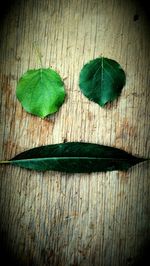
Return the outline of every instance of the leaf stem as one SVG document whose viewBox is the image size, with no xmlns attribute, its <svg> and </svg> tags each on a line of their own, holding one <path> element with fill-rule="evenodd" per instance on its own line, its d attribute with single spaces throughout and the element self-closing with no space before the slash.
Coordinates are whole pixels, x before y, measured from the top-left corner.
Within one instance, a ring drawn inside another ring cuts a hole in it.
<svg viewBox="0 0 150 266">
<path fill-rule="evenodd" d="M 10 163 L 10 161 L 0 161 L 0 164 L 6 164 Z"/>
<path fill-rule="evenodd" d="M 43 68 L 42 59 L 42 55 L 36 43 L 33 43 L 33 46 L 36 52 L 38 58 L 40 62 L 40 67 Z"/>
</svg>

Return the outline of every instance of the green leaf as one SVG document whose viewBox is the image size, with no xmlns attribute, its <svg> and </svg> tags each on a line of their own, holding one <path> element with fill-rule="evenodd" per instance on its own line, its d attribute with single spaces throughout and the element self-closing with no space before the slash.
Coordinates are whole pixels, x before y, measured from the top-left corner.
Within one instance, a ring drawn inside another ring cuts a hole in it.
<svg viewBox="0 0 150 266">
<path fill-rule="evenodd" d="M 121 93 L 122 89 L 125 84 L 126 78 L 125 73 L 119 64 L 115 61 L 111 59 L 101 57 L 91 61 L 84 65 L 80 73 L 79 84 L 81 90 L 86 97 L 92 101 L 93 101 L 100 105 L 100 106 L 104 106 L 106 103 L 111 102 L 117 98 Z"/>
<path fill-rule="evenodd" d="M 48 115 L 56 112 L 62 104 L 64 101 L 65 97 L 65 93 L 64 84 L 61 78 L 58 73 L 53 70 L 49 68 L 45 69 L 46 68 L 39 68 L 41 69 L 28 70 L 20 79 L 17 85 L 16 94 L 18 99 L 21 103 L 24 109 L 28 112 L 34 115 L 36 115 L 42 118 L 46 117 Z"/>
<path fill-rule="evenodd" d="M 51 170 L 65 172 L 75 173 L 88 172 L 88 173 L 101 171 L 103 172 L 117 170 L 127 170 L 138 163 L 142 162 L 147 159 L 139 158 L 135 157 L 122 150 L 115 148 L 96 144 L 77 142 L 70 142 L 66 143 L 58 144 L 43 146 L 39 147 L 28 150 L 16 156 L 12 159 L 8 161 L 0 163 L 7 163 L 26 168 L 41 171 Z"/>
</svg>

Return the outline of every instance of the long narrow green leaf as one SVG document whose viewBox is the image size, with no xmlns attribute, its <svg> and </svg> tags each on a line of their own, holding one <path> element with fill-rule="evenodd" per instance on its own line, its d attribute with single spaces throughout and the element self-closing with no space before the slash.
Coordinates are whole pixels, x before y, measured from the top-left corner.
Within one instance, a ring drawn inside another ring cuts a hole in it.
<svg viewBox="0 0 150 266">
<path fill-rule="evenodd" d="M 66 143 L 58 144 L 43 146 L 31 149 L 21 153 L 8 161 L 1 161 L 1 163 L 7 163 L 29 169 L 41 171 L 51 170 L 64 172 L 77 173 L 86 172 L 88 173 L 93 172 L 103 172 L 117 170 L 128 170 L 130 167 L 135 165 L 146 160 L 147 159 L 142 158 L 138 158 L 122 150 L 115 148 L 97 144 L 78 142 L 70 142 Z"/>
</svg>

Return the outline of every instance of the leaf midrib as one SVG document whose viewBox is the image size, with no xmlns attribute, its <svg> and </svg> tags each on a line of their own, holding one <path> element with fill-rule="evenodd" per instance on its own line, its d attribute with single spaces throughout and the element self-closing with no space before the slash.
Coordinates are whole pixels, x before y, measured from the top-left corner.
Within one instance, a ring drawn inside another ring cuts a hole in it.
<svg viewBox="0 0 150 266">
<path fill-rule="evenodd" d="M 113 79 L 109 72 L 106 68 L 105 66 L 104 68 L 104 63 L 105 63 L 111 68 L 113 72 L 117 73 L 116 69 L 112 67 L 112 65 L 108 63 L 107 59 L 104 57 L 99 58 L 101 59 L 100 65 L 96 71 L 94 75 L 94 78 L 96 76 L 97 72 L 101 69 L 102 69 L 101 74 L 101 88 L 102 86 L 103 80 L 104 70 L 112 81 Z M 116 77 L 120 79 L 120 81 L 122 81 L 122 77 L 121 79 L 120 76 L 118 76 Z"/>
<path fill-rule="evenodd" d="M 102 157 L 97 158 L 99 157 L 45 157 L 41 158 L 34 158 L 28 159 L 30 158 L 26 159 L 20 159 L 12 160 L 14 159 L 7 161 L 11 163 L 12 162 L 23 162 L 34 161 L 53 160 L 71 160 L 69 159 L 73 160 L 78 159 L 84 160 L 82 159 L 95 160 L 110 160 L 123 161 L 127 161 L 131 160 L 130 161 L 136 160 L 139 158 L 118 158 L 106 157 L 100 158 Z"/>
</svg>

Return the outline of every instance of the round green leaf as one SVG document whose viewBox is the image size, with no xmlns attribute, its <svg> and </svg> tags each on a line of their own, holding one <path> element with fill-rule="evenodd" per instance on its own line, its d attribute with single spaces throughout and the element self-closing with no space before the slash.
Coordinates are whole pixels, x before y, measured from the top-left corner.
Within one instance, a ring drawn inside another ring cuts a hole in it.
<svg viewBox="0 0 150 266">
<path fill-rule="evenodd" d="M 101 57 L 91 61 L 84 65 L 80 73 L 79 84 L 81 90 L 86 97 L 92 101 L 97 102 L 100 106 L 104 106 L 105 104 L 114 100 L 121 94 L 122 89 L 125 84 L 126 80 L 125 72 L 117 62 L 111 59 Z"/>
<path fill-rule="evenodd" d="M 16 94 L 18 99 L 21 103 L 24 109 L 28 112 L 34 115 L 36 115 L 42 118 L 46 117 L 48 115 L 56 112 L 62 104 L 64 101 L 66 93 L 65 94 L 64 84 L 59 74 L 53 70 L 49 68 L 45 69 L 46 68 L 39 68 L 41 69 L 28 70 L 20 79 L 17 85 Z"/>
</svg>

